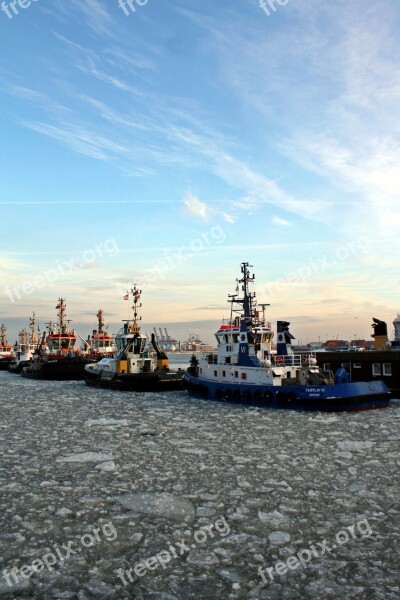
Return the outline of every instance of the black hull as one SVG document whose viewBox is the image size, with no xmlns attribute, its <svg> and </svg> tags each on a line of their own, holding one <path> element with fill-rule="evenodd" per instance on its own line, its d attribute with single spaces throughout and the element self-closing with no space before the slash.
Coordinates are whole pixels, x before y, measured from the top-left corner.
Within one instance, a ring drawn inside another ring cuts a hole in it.
<svg viewBox="0 0 400 600">
<path fill-rule="evenodd" d="M 43 362 L 32 362 L 24 368 L 21 374 L 24 377 L 42 380 L 56 380 L 60 381 L 73 380 L 82 380 L 84 377 L 84 367 L 87 361 L 79 357 L 69 357 L 58 360 L 51 360 Z"/>
<path fill-rule="evenodd" d="M 0 359 L 0 371 L 4 371 L 9 369 L 10 365 L 16 360 L 13 358 L 4 358 Z"/>
<path fill-rule="evenodd" d="M 118 374 L 109 379 L 87 371 L 85 371 L 84 376 L 86 384 L 90 386 L 123 391 L 150 392 L 159 392 L 181 390 L 186 389 L 182 378 L 184 372 L 170 373 L 149 373 L 127 374 Z"/>
<path fill-rule="evenodd" d="M 31 364 L 31 361 L 21 361 L 20 363 L 16 364 L 17 363 L 12 363 L 10 364 L 8 369 L 10 373 L 19 374 L 21 374 L 24 368 L 25 367 Z"/>
<path fill-rule="evenodd" d="M 319 367 L 323 369 L 329 369 L 334 372 L 341 367 L 345 368 L 350 376 L 350 381 L 356 382 L 365 381 L 383 380 L 392 393 L 393 397 L 400 392 L 400 349 L 396 350 L 352 351 L 339 351 L 317 352 L 316 357 Z"/>
</svg>

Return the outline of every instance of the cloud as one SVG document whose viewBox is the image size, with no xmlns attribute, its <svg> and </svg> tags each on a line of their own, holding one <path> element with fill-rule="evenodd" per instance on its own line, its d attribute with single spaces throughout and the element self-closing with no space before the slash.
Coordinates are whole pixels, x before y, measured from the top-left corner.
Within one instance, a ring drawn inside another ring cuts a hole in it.
<svg viewBox="0 0 400 600">
<path fill-rule="evenodd" d="M 189 310 L 193 311 L 202 310 L 206 310 L 217 311 L 215 310 L 222 311 L 226 311 L 226 305 L 205 305 L 203 306 L 199 306 L 193 307 Z"/>
<path fill-rule="evenodd" d="M 223 219 L 227 222 L 231 224 L 234 224 L 236 220 L 236 218 L 234 215 L 226 213 L 223 212 L 222 215 Z"/>
<path fill-rule="evenodd" d="M 202 219 L 207 220 L 209 210 L 207 204 L 201 201 L 195 196 L 190 192 L 188 192 L 185 197 L 184 201 L 184 205 L 187 212 L 193 215 Z"/>
<path fill-rule="evenodd" d="M 289 226 L 293 224 L 291 222 L 277 216 L 274 216 L 272 219 L 273 223 L 278 224 L 276 225 Z"/>
<path fill-rule="evenodd" d="M 21 99 L 31 102 L 42 102 L 46 100 L 46 97 L 42 94 L 30 88 L 23 86 L 10 83 L 5 83 L 4 85 L 7 90 L 13 95 Z"/>
<path fill-rule="evenodd" d="M 42 122 L 31 122 L 21 119 L 20 123 L 26 127 L 57 140 L 62 143 L 67 145 L 75 152 L 100 160 L 111 160 L 113 155 L 128 152 L 123 146 L 95 131 L 91 131 L 87 128 L 82 127 L 71 123 L 63 126 L 58 126 Z"/>
<path fill-rule="evenodd" d="M 113 19 L 111 15 L 107 10 L 104 3 L 100 0 L 70 0 L 70 1 L 66 10 L 71 11 L 71 4 L 75 9 L 77 16 L 81 20 L 82 16 L 89 27 L 96 33 L 103 36 L 104 34 L 111 35 L 111 27 L 113 24 Z"/>
</svg>

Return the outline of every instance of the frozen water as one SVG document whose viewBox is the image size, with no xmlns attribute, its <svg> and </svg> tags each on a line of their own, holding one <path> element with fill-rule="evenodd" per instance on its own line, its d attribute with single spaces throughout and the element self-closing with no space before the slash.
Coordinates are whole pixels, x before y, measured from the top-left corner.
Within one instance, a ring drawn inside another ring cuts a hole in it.
<svg viewBox="0 0 400 600">
<path fill-rule="evenodd" d="M 215 553 L 196 548 L 191 551 L 188 555 L 187 560 L 188 563 L 201 567 L 205 567 L 213 565 L 219 565 L 220 561 Z"/>
<path fill-rule="evenodd" d="M 115 471 L 117 467 L 116 466 L 114 461 L 107 461 L 96 465 L 95 468 L 105 472 L 110 472 Z"/>
<path fill-rule="evenodd" d="M 0 428 L 0 598 L 64 599 L 167 600 L 263 600 L 280 599 L 394 600 L 399 598 L 400 521 L 398 472 L 400 464 L 400 403 L 395 401 L 389 409 L 359 413 L 324 415 L 249 408 L 189 398 L 185 393 L 139 394 L 90 389 L 80 382 L 39 382 L 0 372 L 1 421 Z M 2 570 L 20 569 L 71 543 L 76 553 L 24 578 L 21 573 L 11 589 Z M 269 577 L 265 570 L 287 560 L 325 541 L 332 548 L 302 567 Z M 137 576 L 133 567 L 167 551 L 171 560 Z M 132 570 L 126 586 L 117 574 Z M 338 543 L 336 535 L 350 536 L 346 543 Z M 266 581 L 259 576 L 262 568 Z"/>
<path fill-rule="evenodd" d="M 76 463 L 99 462 L 112 461 L 113 457 L 110 455 L 98 452 L 84 452 L 82 453 L 74 454 L 64 457 L 57 459 L 57 462 L 64 463 Z"/>
<path fill-rule="evenodd" d="M 118 426 L 125 427 L 129 424 L 127 419 L 117 419 L 105 418 L 101 418 L 99 419 L 88 419 L 85 423 L 85 425 L 90 427 L 93 426 L 108 426 L 106 427 L 114 426 Z"/>
<path fill-rule="evenodd" d="M 367 449 L 372 448 L 376 443 L 372 441 L 364 441 L 344 440 L 346 441 L 337 442 L 337 445 L 340 450 L 349 451 L 361 452 Z"/>
<path fill-rule="evenodd" d="M 272 530 L 273 529 L 278 528 L 284 522 L 288 522 L 285 516 L 279 512 L 275 510 L 275 511 L 269 513 L 265 513 L 261 511 L 258 512 L 258 517 L 259 515 L 260 520 L 266 522 Z"/>
<path fill-rule="evenodd" d="M 217 512 L 215 508 L 201 506 L 197 508 L 196 512 L 196 516 L 201 517 L 210 517 L 214 516 Z"/>
<path fill-rule="evenodd" d="M 287 533 L 280 531 L 275 531 L 277 532 L 270 533 L 268 536 L 270 543 L 277 546 L 283 545 L 290 541 L 290 535 Z"/>
<path fill-rule="evenodd" d="M 195 511 L 193 504 L 183 498 L 166 493 L 139 493 L 137 494 L 130 494 L 116 498 L 121 505 L 128 510 L 153 516 L 157 516 L 178 521 L 185 521 L 190 522 L 194 519 Z"/>
</svg>

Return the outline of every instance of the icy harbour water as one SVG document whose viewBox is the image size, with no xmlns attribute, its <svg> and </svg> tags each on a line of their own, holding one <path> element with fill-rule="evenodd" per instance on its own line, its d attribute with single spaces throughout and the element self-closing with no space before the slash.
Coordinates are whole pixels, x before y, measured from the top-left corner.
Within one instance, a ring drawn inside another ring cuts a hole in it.
<svg viewBox="0 0 400 600">
<path fill-rule="evenodd" d="M 190 398 L 185 392 L 145 395 L 90 389 L 82 382 L 39 382 L 2 372 L 0 376 L 0 532 L 0 598 L 185 600 L 190 599 L 280 599 L 317 598 L 397 600 L 400 596 L 400 489 L 400 401 L 394 400 L 390 408 L 362 413 L 316 414 L 243 407 Z"/>
</svg>

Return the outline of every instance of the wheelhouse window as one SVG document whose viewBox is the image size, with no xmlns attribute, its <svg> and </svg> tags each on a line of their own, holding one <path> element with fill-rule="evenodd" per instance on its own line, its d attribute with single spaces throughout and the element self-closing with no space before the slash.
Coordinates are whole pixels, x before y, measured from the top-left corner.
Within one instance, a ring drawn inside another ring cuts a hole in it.
<svg viewBox="0 0 400 600">
<path fill-rule="evenodd" d="M 353 363 L 353 368 L 361 368 L 361 363 L 357 362 Z"/>
<path fill-rule="evenodd" d="M 381 364 L 379 363 L 373 363 L 372 366 L 372 375 L 375 376 L 380 376 L 381 374 Z"/>
<path fill-rule="evenodd" d="M 392 364 L 390 363 L 384 363 L 383 366 L 383 375 L 390 376 L 392 375 Z"/>
<path fill-rule="evenodd" d="M 134 350 L 135 353 L 139 354 L 144 351 L 145 339 L 139 337 L 135 339 Z"/>
<path fill-rule="evenodd" d="M 126 343 L 125 339 L 121 338 L 117 338 L 116 341 L 116 346 L 118 351 L 119 351 L 123 350 L 126 344 Z"/>
</svg>

